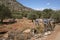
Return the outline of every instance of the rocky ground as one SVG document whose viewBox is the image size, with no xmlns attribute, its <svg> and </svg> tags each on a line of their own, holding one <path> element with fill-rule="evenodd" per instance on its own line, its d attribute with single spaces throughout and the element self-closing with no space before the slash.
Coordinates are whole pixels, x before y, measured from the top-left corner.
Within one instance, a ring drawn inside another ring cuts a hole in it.
<svg viewBox="0 0 60 40">
<path fill-rule="evenodd" d="M 55 28 L 54 31 L 49 31 L 44 33 L 44 34 L 34 34 L 30 32 L 30 28 L 34 28 L 35 25 L 33 25 L 33 23 L 31 22 L 31 20 L 24 19 L 22 20 L 22 19 L 21 20 L 18 20 L 18 22 L 13 24 L 9 24 L 9 25 L 7 25 L 8 27 L 7 28 L 8 28 L 8 32 L 4 33 L 4 34 L 0 34 L 0 40 L 60 40 L 60 25 L 59 24 L 56 24 L 56 26 Z M 3 31 L 6 30 L 5 27 Z M 3 27 L 6 26 L 5 24 Z M 22 29 L 23 29 L 23 32 L 22 32 Z M 26 29 L 29 31 L 26 31 Z M 28 30 L 27 28 L 29 28 Z M 28 27 L 26 28 L 26 27 Z M 3 35 L 1 36 L 1 35 Z M 2 37 L 2 36 L 4 36 Z M 27 20 L 27 21 L 26 20 Z M 17 27 L 16 27 L 17 26 Z M 25 31 L 24 31 L 25 30 Z"/>
<path fill-rule="evenodd" d="M 45 40 L 60 40 L 60 25 L 59 24 L 57 25 L 56 26 L 53 33 L 47 37 L 46 38 Z"/>
<path fill-rule="evenodd" d="M 31 40 L 60 40 L 60 25 L 58 24 L 57 24 L 54 30 L 54 32 L 53 30 L 50 34 L 46 35 L 43 34 L 41 38 L 39 35 L 38 35 L 32 38 Z M 48 33 L 48 32 L 47 31 L 47 33 Z"/>
</svg>

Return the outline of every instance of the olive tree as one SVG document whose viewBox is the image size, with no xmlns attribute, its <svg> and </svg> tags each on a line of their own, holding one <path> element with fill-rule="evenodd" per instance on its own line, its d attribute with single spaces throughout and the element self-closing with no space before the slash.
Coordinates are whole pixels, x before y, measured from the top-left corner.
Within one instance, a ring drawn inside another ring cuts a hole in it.
<svg viewBox="0 0 60 40">
<path fill-rule="evenodd" d="M 3 6 L 5 5 L 0 5 L 0 19 L 2 23 L 3 21 L 3 19 L 7 18 L 11 18 L 12 17 L 11 12 L 8 7 Z"/>
</svg>

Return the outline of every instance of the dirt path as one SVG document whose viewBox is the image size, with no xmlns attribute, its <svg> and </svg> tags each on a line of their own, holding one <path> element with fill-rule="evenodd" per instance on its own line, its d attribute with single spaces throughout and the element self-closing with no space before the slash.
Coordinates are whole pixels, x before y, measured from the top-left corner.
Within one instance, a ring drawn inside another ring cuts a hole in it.
<svg viewBox="0 0 60 40">
<path fill-rule="evenodd" d="M 56 25 L 55 29 L 53 30 L 55 30 L 52 34 L 45 38 L 47 39 L 44 40 L 60 40 L 60 25 Z"/>
<path fill-rule="evenodd" d="M 60 32 L 59 32 L 56 37 L 55 40 L 60 40 Z"/>
</svg>

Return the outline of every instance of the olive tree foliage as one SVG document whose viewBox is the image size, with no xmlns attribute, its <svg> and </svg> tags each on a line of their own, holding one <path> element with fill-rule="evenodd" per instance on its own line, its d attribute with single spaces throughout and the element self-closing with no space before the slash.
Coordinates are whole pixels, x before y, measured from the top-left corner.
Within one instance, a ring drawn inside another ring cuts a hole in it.
<svg viewBox="0 0 60 40">
<path fill-rule="evenodd" d="M 38 18 L 39 16 L 37 14 L 33 13 L 29 13 L 27 16 L 28 19 L 34 20 Z"/>
<path fill-rule="evenodd" d="M 54 18 L 56 22 L 60 22 L 60 11 L 55 11 L 55 12 L 52 16 L 53 20 Z"/>
<path fill-rule="evenodd" d="M 38 18 L 41 18 L 42 12 L 43 11 L 36 11 L 34 12 L 37 16 L 38 14 Z"/>
<path fill-rule="evenodd" d="M 43 18 L 50 18 L 52 16 L 53 12 L 53 10 L 51 9 L 44 9 L 43 12 L 43 16 L 42 14 Z"/>
<path fill-rule="evenodd" d="M 44 11 L 33 11 L 30 13 L 28 13 L 27 18 L 30 19 L 34 20 L 38 18 L 45 18 L 49 19 L 49 18 L 53 19 L 57 22 L 60 22 L 60 10 L 47 9 L 42 10 Z"/>
<path fill-rule="evenodd" d="M 30 11 L 32 12 L 28 13 L 27 18 L 33 20 L 40 18 L 41 18 L 41 11 Z"/>
<path fill-rule="evenodd" d="M 23 11 L 21 12 L 23 17 L 27 17 L 27 16 L 29 12 L 30 11 Z"/>
<path fill-rule="evenodd" d="M 60 10 L 55 10 L 49 9 L 45 9 L 41 12 L 44 12 L 42 14 L 43 18 L 51 18 L 55 20 L 55 22 L 60 22 Z"/>
<path fill-rule="evenodd" d="M 19 19 L 23 18 L 22 13 L 18 12 L 14 12 L 12 15 L 12 17 L 16 19 L 16 18 Z"/>
<path fill-rule="evenodd" d="M 13 14 L 13 18 L 22 19 L 20 18 L 27 17 L 27 14 L 30 12 L 28 11 L 23 11 L 25 10 L 18 12 L 13 12 L 12 16 Z"/>
<path fill-rule="evenodd" d="M 3 19 L 7 18 L 11 18 L 12 17 L 11 12 L 7 6 L 6 8 L 3 4 L 1 5 L 0 6 L 0 19 L 2 23 L 3 21 Z"/>
</svg>

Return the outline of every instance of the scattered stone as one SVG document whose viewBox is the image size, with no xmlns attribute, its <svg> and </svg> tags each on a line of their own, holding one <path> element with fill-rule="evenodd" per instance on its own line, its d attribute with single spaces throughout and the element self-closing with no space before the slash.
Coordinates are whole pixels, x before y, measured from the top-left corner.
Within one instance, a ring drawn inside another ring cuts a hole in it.
<svg viewBox="0 0 60 40">
<path fill-rule="evenodd" d="M 44 35 L 46 36 L 51 34 L 51 32 L 49 31 L 47 32 L 45 32 Z"/>
<path fill-rule="evenodd" d="M 22 32 L 24 33 L 30 33 L 31 31 L 31 29 L 27 29 Z"/>
</svg>

